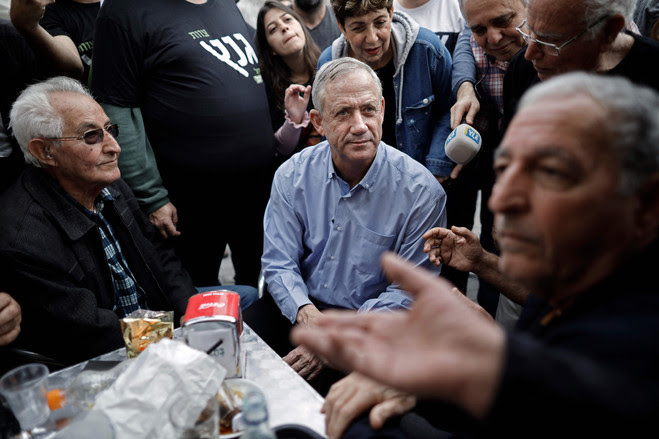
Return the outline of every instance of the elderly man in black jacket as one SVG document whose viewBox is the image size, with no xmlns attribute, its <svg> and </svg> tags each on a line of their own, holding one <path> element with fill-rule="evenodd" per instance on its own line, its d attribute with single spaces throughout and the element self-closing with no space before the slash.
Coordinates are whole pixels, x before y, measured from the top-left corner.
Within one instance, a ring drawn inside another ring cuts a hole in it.
<svg viewBox="0 0 659 439">
<path fill-rule="evenodd" d="M 19 302 L 23 313 L 22 331 L 13 346 L 47 355 L 64 364 L 75 363 L 123 346 L 119 319 L 135 309 L 174 310 L 177 323 L 185 310 L 188 298 L 197 292 L 191 278 L 140 209 L 131 189 L 121 180 L 117 160 L 121 149 L 116 140 L 118 130 L 80 82 L 64 77 L 57 77 L 28 87 L 14 103 L 11 114 L 12 129 L 28 163 L 26 171 L 0 198 L 0 264 L 3 268 L 3 288 Z"/>
</svg>

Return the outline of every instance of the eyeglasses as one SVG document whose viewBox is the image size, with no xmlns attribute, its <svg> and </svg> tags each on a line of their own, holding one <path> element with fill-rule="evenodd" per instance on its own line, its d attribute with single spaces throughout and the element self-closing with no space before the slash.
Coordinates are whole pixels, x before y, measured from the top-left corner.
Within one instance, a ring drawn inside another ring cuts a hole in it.
<svg viewBox="0 0 659 439">
<path fill-rule="evenodd" d="M 51 138 L 44 138 L 44 140 L 84 140 L 86 144 L 90 145 L 94 145 L 98 143 L 103 141 L 105 132 L 106 132 L 112 135 L 112 137 L 117 138 L 119 134 L 118 125 L 116 124 L 111 124 L 101 128 L 95 129 L 87 131 L 80 136 L 67 137 Z"/>
<path fill-rule="evenodd" d="M 603 16 L 588 26 L 582 31 L 561 45 L 560 46 L 535 39 L 520 29 L 525 26 L 527 21 L 526 18 L 516 29 L 517 31 L 522 37 L 527 44 L 534 42 L 543 53 L 553 56 L 559 56 L 561 50 L 578 39 L 588 31 L 608 17 L 609 16 Z"/>
</svg>

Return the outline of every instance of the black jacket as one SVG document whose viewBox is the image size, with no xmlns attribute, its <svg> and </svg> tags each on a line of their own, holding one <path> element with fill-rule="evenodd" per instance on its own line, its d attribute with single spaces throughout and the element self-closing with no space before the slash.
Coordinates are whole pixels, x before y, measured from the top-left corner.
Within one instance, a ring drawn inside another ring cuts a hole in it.
<svg viewBox="0 0 659 439">
<path fill-rule="evenodd" d="M 76 363 L 123 346 L 118 316 L 113 310 L 115 296 L 110 271 L 96 224 L 84 214 L 46 173 L 29 165 L 24 173 L 0 198 L 0 289 L 9 292 L 22 307 L 23 318 L 21 333 L 13 346 L 46 355 L 66 364 Z M 131 270 L 146 295 L 147 308 L 155 310 L 174 310 L 176 323 L 185 311 L 188 297 L 196 293 L 191 279 L 173 252 L 161 238 L 142 211 L 128 186 L 120 179 L 108 187 L 115 201 L 106 203 L 103 213 L 111 224 Z"/>
<path fill-rule="evenodd" d="M 503 374 L 491 411 L 484 422 L 476 422 L 460 410 L 437 401 L 425 401 L 417 406 L 417 412 L 434 424 L 446 430 L 466 432 L 457 434 L 453 438 L 525 438 L 646 437 L 655 427 L 659 414 L 659 300 L 654 270 L 659 259 L 659 242 L 655 240 L 651 245 L 618 268 L 613 274 L 586 291 L 562 314 L 550 320 L 544 319 L 552 309 L 546 302 L 533 295 L 527 300 L 515 331 L 508 332 Z"/>
</svg>

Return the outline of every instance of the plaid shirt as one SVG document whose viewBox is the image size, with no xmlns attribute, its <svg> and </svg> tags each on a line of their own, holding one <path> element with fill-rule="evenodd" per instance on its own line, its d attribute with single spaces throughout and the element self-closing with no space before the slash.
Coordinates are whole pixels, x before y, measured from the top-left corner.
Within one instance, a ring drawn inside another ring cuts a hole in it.
<svg viewBox="0 0 659 439">
<path fill-rule="evenodd" d="M 497 117 L 498 128 L 500 126 L 503 113 L 503 88 L 504 76 L 510 62 L 498 60 L 486 54 L 483 48 L 477 43 L 472 34 L 471 41 L 471 45 L 476 64 L 476 70 L 478 81 L 474 86 L 478 98 L 482 105 L 488 105 L 493 108 Z M 477 129 L 485 131 L 489 127 L 490 121 L 479 112 L 474 124 Z"/>
<path fill-rule="evenodd" d="M 120 245 L 115 236 L 111 225 L 102 213 L 106 201 L 115 201 L 106 187 L 95 201 L 95 206 L 96 212 L 93 212 L 76 202 L 82 209 L 85 214 L 98 225 L 98 229 L 111 272 L 116 299 L 113 310 L 121 318 L 140 308 L 146 308 L 144 301 L 145 296 L 143 291 L 137 284 L 125 258 L 122 253 Z"/>
</svg>

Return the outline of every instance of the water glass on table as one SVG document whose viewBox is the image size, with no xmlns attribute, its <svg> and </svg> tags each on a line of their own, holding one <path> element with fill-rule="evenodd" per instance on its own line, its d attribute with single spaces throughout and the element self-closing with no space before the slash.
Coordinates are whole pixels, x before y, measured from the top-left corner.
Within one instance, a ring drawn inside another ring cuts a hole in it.
<svg viewBox="0 0 659 439">
<path fill-rule="evenodd" d="M 6 373 L 0 380 L 0 391 L 6 399 L 16 418 L 19 422 L 23 430 L 30 430 L 38 426 L 48 420 L 50 413 L 46 396 L 46 384 L 49 372 L 48 368 L 45 365 L 33 363 L 18 367 Z"/>
</svg>

